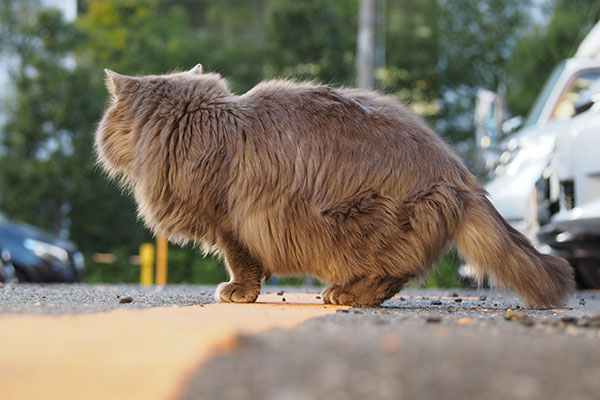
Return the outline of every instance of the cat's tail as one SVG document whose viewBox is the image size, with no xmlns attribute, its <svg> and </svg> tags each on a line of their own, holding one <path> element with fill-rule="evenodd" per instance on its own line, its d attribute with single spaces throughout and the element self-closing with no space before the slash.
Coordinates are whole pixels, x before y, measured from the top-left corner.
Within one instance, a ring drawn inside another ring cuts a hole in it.
<svg viewBox="0 0 600 400">
<path fill-rule="evenodd" d="M 556 256 L 540 254 L 526 237 L 513 228 L 498 212 L 484 195 L 472 194 L 466 200 L 466 209 L 465 218 L 454 232 L 454 239 L 461 254 L 468 262 L 477 268 L 480 280 L 484 273 L 503 288 L 516 291 L 527 306 L 539 306 L 546 307 L 562 305 L 569 293 L 573 291 L 575 286 L 573 269 L 566 260 Z"/>
</svg>

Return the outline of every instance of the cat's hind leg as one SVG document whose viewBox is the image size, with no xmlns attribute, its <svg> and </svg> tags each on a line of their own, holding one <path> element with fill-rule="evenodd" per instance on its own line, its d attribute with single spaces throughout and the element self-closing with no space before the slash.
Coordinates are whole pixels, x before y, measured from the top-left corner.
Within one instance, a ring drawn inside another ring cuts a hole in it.
<svg viewBox="0 0 600 400">
<path fill-rule="evenodd" d="M 256 301 L 261 289 L 261 280 L 265 276 L 265 272 L 261 264 L 249 254 L 248 250 L 231 235 L 224 235 L 219 238 L 219 245 L 220 251 L 224 253 L 226 264 L 230 277 L 230 281 L 221 283 L 217 288 L 215 296 L 218 301 L 226 302 L 247 303 Z"/>
<path fill-rule="evenodd" d="M 409 278 L 405 277 L 400 278 L 396 277 L 362 277 L 346 285 L 340 285 L 334 284 L 327 287 L 322 293 L 321 297 L 326 304 L 348 305 L 355 307 L 377 307 L 384 301 L 390 298 L 400 291 Z"/>
</svg>

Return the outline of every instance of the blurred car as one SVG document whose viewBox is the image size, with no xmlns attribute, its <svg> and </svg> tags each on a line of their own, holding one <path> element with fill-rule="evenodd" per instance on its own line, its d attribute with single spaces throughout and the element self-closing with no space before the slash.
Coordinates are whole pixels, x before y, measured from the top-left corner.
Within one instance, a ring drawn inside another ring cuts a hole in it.
<svg viewBox="0 0 600 400">
<path fill-rule="evenodd" d="M 493 204 L 507 221 L 530 238 L 540 251 L 560 255 L 568 259 L 576 269 L 578 281 L 581 287 L 600 288 L 600 239 L 600 152 L 600 115 L 597 104 L 599 99 L 595 88 L 600 77 L 600 23 L 598 23 L 580 45 L 574 58 L 563 61 L 556 67 L 540 93 L 523 125 L 519 127 L 517 132 L 500 143 L 497 149 L 498 161 L 493 167 L 493 178 L 486 186 Z M 469 283 L 475 275 L 475 269 L 468 264 L 461 267 L 460 274 Z"/>
<path fill-rule="evenodd" d="M 0 241 L 3 254 L 3 273 L 6 279 L 11 279 L 11 268 L 14 268 L 14 277 L 20 282 L 81 282 L 85 269 L 83 256 L 73 243 L 61 239 L 36 227 L 23 223 L 11 220 L 0 214 Z"/>
<path fill-rule="evenodd" d="M 552 159 L 544 177 L 537 183 L 537 218 L 539 226 L 538 239 L 556 253 L 568 259 L 576 268 L 581 286 L 592 288 L 600 288 L 600 77 L 588 89 L 581 93 L 575 104 L 575 114 L 563 130 L 558 133 Z"/>
</svg>

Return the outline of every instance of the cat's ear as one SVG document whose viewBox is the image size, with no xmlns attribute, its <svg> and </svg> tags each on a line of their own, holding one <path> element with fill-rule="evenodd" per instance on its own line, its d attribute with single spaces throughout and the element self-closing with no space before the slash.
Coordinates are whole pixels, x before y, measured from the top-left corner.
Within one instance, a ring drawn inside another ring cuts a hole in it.
<svg viewBox="0 0 600 400">
<path fill-rule="evenodd" d="M 191 73 L 196 74 L 201 74 L 203 70 L 203 68 L 202 64 L 198 63 L 200 64 L 198 64 L 190 70 Z"/>
<path fill-rule="evenodd" d="M 106 80 L 105 80 L 107 88 L 113 96 L 117 96 L 125 83 L 127 77 L 124 76 L 108 69 L 104 69 L 106 76 Z"/>
</svg>

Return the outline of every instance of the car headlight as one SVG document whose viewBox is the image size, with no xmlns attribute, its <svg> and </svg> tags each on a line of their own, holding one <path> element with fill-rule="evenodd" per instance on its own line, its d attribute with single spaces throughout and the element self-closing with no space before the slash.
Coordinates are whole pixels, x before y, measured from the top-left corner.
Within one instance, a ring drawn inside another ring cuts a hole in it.
<svg viewBox="0 0 600 400">
<path fill-rule="evenodd" d="M 34 253 L 38 257 L 47 261 L 57 261 L 60 263 L 68 263 L 69 259 L 69 253 L 64 249 L 55 245 L 48 243 L 32 239 L 25 239 L 24 244 L 23 242 L 24 247 L 28 249 Z"/>
</svg>

